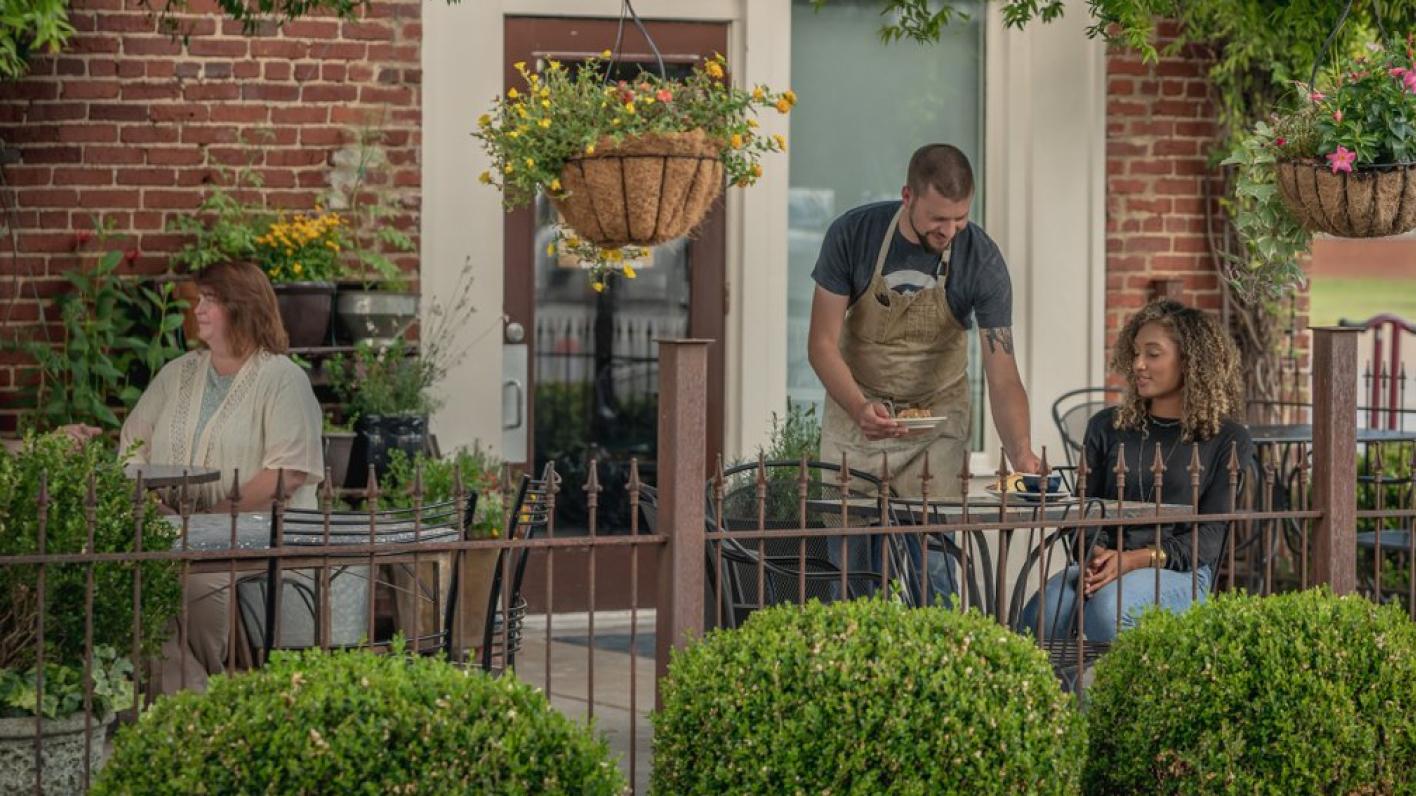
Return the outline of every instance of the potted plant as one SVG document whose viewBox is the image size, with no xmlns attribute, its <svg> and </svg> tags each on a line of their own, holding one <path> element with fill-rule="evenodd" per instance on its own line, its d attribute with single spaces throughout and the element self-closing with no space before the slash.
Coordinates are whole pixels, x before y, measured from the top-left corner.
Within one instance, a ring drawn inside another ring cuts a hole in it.
<svg viewBox="0 0 1416 796">
<path fill-rule="evenodd" d="M 322 432 L 323 454 L 325 466 L 329 474 L 331 486 L 337 488 L 345 486 L 348 480 L 348 475 L 355 436 L 352 424 L 348 422 L 336 423 L 329 412 L 325 412 Z"/>
<path fill-rule="evenodd" d="M 1235 167 L 1234 223 L 1247 248 L 1247 261 L 1237 263 L 1241 281 L 1260 286 L 1281 287 L 1302 280 L 1299 259 L 1309 251 L 1314 231 L 1344 237 L 1392 236 L 1416 227 L 1416 71 L 1410 36 L 1403 46 L 1367 45 L 1359 56 L 1339 58 L 1337 66 L 1324 77 L 1298 85 L 1293 104 L 1256 125 L 1224 163 Z"/>
<path fill-rule="evenodd" d="M 477 133 L 493 165 L 479 180 L 502 189 L 508 210 L 528 204 L 539 191 L 546 194 L 566 221 L 547 248 L 579 258 L 590 270 L 598 290 L 607 274 L 617 272 L 632 278 L 624 263 L 644 255 L 643 249 L 687 234 L 699 224 L 727 181 L 735 185 L 750 186 L 762 175 L 761 154 L 785 150 L 785 138 L 760 134 L 754 115 L 759 107 L 787 113 L 796 100 L 792 91 L 776 93 L 761 85 L 749 91 L 732 86 L 727 80 L 726 61 L 719 55 L 695 65 L 689 77 L 678 80 L 643 72 L 632 81 L 607 82 L 609 51 L 569 68 L 551 59 L 540 73 L 529 71 L 524 61 L 515 65 L 525 84 L 495 99 L 492 111 L 479 117 Z"/>
<path fill-rule="evenodd" d="M 414 251 L 415 247 L 411 237 L 396 225 L 400 215 L 384 169 L 388 161 L 381 146 L 382 132 L 370 125 L 354 131 L 355 146 L 337 153 L 332 181 L 334 188 L 325 199 L 329 207 L 342 210 L 347 221 L 347 257 L 359 281 L 354 286 L 340 286 L 336 304 L 336 315 L 341 332 L 354 343 L 367 340 L 378 344 L 386 344 L 403 335 L 418 317 L 418 295 L 409 291 L 405 275 L 388 254 Z"/>
<path fill-rule="evenodd" d="M 327 341 L 336 288 L 335 281 L 345 272 L 342 257 L 346 231 L 345 221 L 341 215 L 317 205 L 312 212 L 279 213 L 264 233 L 255 239 L 254 260 L 266 273 L 274 287 L 281 317 L 293 348 L 304 348 L 319 346 Z"/>
<path fill-rule="evenodd" d="M 84 769 L 85 727 L 89 733 L 90 772 L 102 765 L 105 733 L 115 713 L 133 704 L 133 662 L 124 656 L 134 649 L 133 563 L 46 566 L 43 617 L 43 698 L 39 698 L 38 644 L 40 620 L 37 567 L 0 567 L 0 749 L 0 793 L 30 792 L 34 785 L 33 748 L 36 729 L 43 735 L 45 791 L 51 793 L 79 792 Z M 120 553 L 134 550 L 135 525 L 141 525 L 144 550 L 169 549 L 178 531 L 159 515 L 155 501 L 134 502 L 134 487 L 113 452 L 95 441 L 80 447 L 58 434 L 26 437 L 19 454 L 0 451 L 0 556 L 35 553 L 39 537 L 39 498 L 42 488 L 48 496 L 44 538 L 46 553 L 80 553 L 91 543 L 95 553 Z M 136 643 L 142 656 L 157 653 L 170 619 L 176 614 L 180 594 L 179 571 L 174 562 L 142 562 L 141 619 Z M 92 611 L 91 655 L 86 661 L 86 616 Z M 93 576 L 93 603 L 86 598 L 88 572 Z M 92 505 L 88 501 L 90 478 L 93 484 Z M 92 537 L 86 518 L 92 514 Z"/>
</svg>

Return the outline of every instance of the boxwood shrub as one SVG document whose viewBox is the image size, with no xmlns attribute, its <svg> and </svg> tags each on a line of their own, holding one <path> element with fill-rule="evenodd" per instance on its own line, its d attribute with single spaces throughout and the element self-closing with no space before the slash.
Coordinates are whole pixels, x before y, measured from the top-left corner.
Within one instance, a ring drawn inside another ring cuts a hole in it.
<svg viewBox="0 0 1416 796">
<path fill-rule="evenodd" d="M 662 710 L 655 715 L 653 789 L 656 794 L 754 793 L 759 794 L 1042 794 L 1075 793 L 1079 787 L 1085 749 L 1084 722 L 1062 691 L 1037 645 L 980 615 L 941 608 L 909 609 L 880 597 L 827 605 L 781 606 L 755 612 L 739 630 L 716 631 L 673 657 L 662 691 Z"/>
<path fill-rule="evenodd" d="M 135 724 L 119 731 L 112 758 L 96 784 L 95 794 L 578 794 L 620 794 L 625 782 L 605 743 L 553 709 L 541 693 L 511 677 L 493 678 L 478 671 L 465 671 L 440 660 L 393 652 L 277 653 L 267 667 L 244 675 L 213 678 L 205 695 L 186 692 L 161 700 Z"/>
<path fill-rule="evenodd" d="M 1359 597 L 1339 598 L 1322 589 L 1263 598 L 1225 594 L 1180 616 L 1154 610 L 1120 638 L 1097 665 L 1094 686 L 1087 692 L 1090 748 L 1084 784 L 1088 793 L 1402 794 L 1416 791 L 1416 626 L 1395 606 L 1379 607 Z"/>
</svg>

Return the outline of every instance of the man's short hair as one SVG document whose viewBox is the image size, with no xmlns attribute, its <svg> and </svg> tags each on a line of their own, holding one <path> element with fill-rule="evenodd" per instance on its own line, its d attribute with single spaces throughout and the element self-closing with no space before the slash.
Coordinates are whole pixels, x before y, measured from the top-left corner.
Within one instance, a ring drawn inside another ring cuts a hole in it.
<svg viewBox="0 0 1416 796">
<path fill-rule="evenodd" d="M 973 171 L 966 155 L 956 147 L 948 144 L 928 144 L 916 150 L 910 159 L 907 175 L 907 184 L 914 195 L 922 195 L 931 187 L 944 198 L 953 201 L 959 201 L 972 197 L 974 186 Z"/>
</svg>

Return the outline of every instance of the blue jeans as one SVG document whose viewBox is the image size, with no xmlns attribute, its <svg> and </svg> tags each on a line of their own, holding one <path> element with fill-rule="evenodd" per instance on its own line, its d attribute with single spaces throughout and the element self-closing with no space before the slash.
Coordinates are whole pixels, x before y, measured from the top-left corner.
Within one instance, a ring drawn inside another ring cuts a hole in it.
<svg viewBox="0 0 1416 796">
<path fill-rule="evenodd" d="M 1083 627 L 1088 641 L 1109 642 L 1115 639 L 1118 627 L 1117 588 L 1121 590 L 1120 629 L 1127 629 L 1134 626 L 1144 609 L 1157 603 L 1165 610 L 1182 613 L 1192 605 L 1205 602 L 1213 576 L 1209 567 L 1201 567 L 1197 573 L 1198 590 L 1192 600 L 1192 572 L 1186 571 L 1160 570 L 1159 601 L 1156 589 L 1156 570 L 1152 568 L 1137 569 L 1104 586 L 1086 599 L 1083 609 Z M 1045 590 L 1047 609 L 1045 616 L 1044 638 L 1074 638 L 1076 625 L 1077 579 L 1081 568 L 1073 565 L 1049 580 Z M 1039 595 L 1034 594 L 1020 614 L 1020 632 L 1037 633 Z"/>
</svg>

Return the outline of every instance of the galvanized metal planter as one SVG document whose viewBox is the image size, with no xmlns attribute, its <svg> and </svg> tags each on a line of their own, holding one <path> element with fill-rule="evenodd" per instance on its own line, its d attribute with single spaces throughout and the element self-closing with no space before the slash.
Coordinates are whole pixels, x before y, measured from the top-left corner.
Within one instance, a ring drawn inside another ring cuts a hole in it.
<svg viewBox="0 0 1416 796">
<path fill-rule="evenodd" d="M 417 318 L 419 303 L 418 294 L 408 293 L 341 289 L 336 300 L 336 314 L 341 331 L 352 341 L 356 343 L 366 341 L 376 344 L 386 344 L 402 336 Z"/>
</svg>

